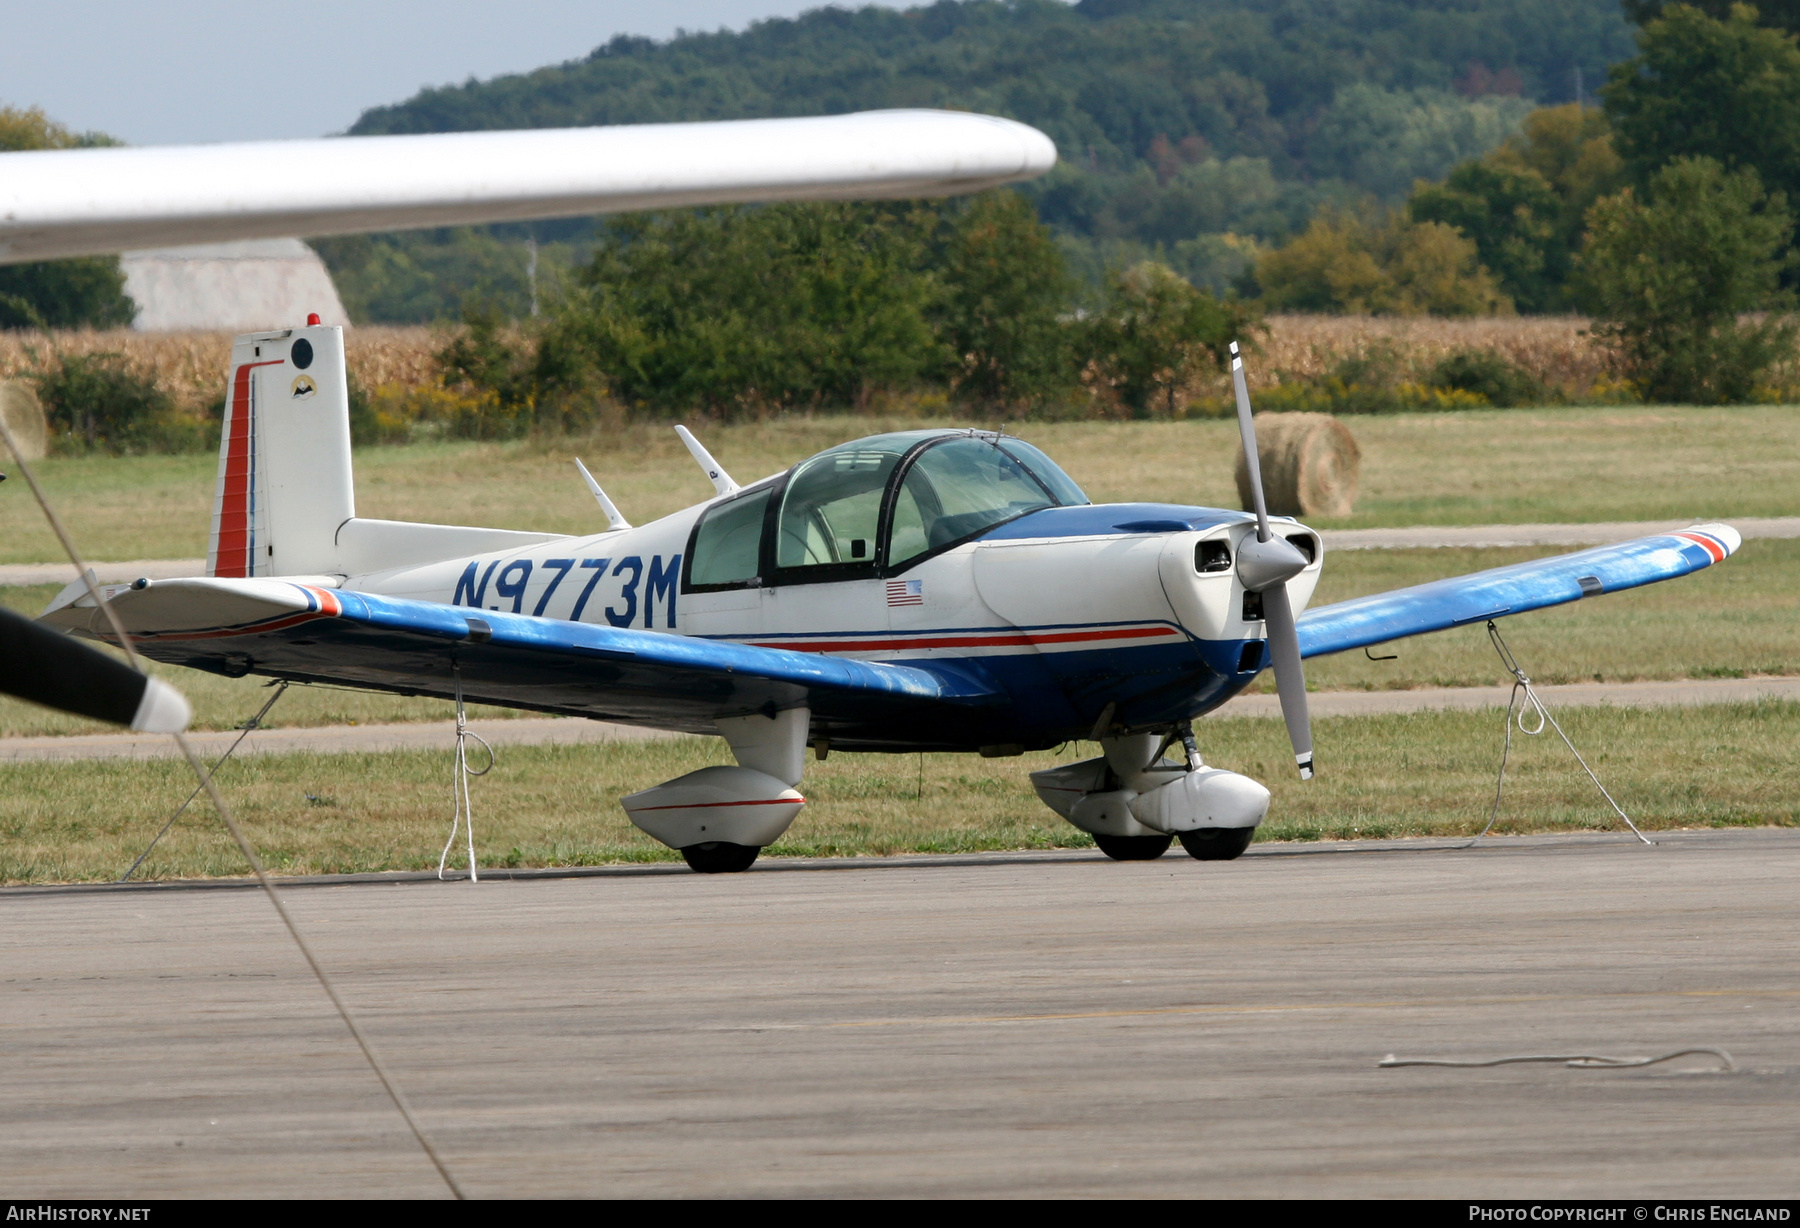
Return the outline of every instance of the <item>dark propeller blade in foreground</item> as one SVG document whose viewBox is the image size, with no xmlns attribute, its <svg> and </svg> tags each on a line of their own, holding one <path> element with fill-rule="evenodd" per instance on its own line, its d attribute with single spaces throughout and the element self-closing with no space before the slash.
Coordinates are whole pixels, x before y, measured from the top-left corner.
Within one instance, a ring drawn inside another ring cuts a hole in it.
<svg viewBox="0 0 1800 1228">
<path fill-rule="evenodd" d="M 1313 777 L 1313 747 L 1303 668 L 1293 610 L 1285 583 L 1309 564 L 1307 556 L 1290 542 L 1273 536 L 1268 519 L 1250 403 L 1238 344 L 1231 344 L 1231 368 L 1239 422 L 1257 522 L 1256 538 L 1245 540 L 1239 548 L 1237 572 L 1246 589 L 1261 594 L 1268 641 L 1281 707 L 1302 779 Z"/>
<path fill-rule="evenodd" d="M 0 608 L 0 692 L 71 713 L 126 726 L 139 732 L 172 733 L 186 729 L 192 708 L 178 690 L 56 630 L 38 624 L 12 612 Z"/>
</svg>

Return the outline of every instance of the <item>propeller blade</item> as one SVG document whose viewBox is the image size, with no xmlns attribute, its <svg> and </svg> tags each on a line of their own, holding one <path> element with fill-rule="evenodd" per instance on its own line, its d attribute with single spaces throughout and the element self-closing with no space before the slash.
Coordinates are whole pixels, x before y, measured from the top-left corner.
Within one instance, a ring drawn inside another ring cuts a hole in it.
<svg viewBox="0 0 1800 1228">
<path fill-rule="evenodd" d="M 1249 395 L 1238 343 L 1230 344 L 1232 378 L 1239 424 L 1258 527 L 1255 542 L 1247 540 L 1240 544 L 1237 571 L 1247 590 L 1261 592 L 1266 633 L 1281 707 L 1302 780 L 1313 778 L 1313 745 L 1304 673 L 1293 612 L 1285 581 L 1302 571 L 1311 561 L 1293 544 L 1273 537 L 1268 517 Z"/>
<path fill-rule="evenodd" d="M 1267 543 L 1271 537 L 1250 402 L 1238 342 L 1230 344 L 1231 370 L 1241 437 L 1246 459 L 1254 507 L 1258 522 L 1257 541 Z"/>
<path fill-rule="evenodd" d="M 1272 586 L 1262 594 L 1264 617 L 1280 703 L 1301 778 L 1313 778 L 1313 745 L 1304 673 L 1294 616 L 1285 583 Z"/>
<path fill-rule="evenodd" d="M 123 725 L 142 732 L 173 733 L 186 728 L 192 712 L 181 692 L 61 633 L 0 608 L 0 692 L 71 713 Z"/>
</svg>

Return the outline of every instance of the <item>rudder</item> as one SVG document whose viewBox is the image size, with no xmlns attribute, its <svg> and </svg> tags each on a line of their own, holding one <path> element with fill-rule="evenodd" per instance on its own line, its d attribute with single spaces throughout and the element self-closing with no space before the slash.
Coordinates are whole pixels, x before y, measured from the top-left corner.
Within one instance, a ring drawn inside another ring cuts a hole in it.
<svg viewBox="0 0 1800 1228">
<path fill-rule="evenodd" d="M 355 515 L 350 442 L 348 394 L 342 327 L 310 324 L 306 327 L 238 336 L 233 344 L 206 574 L 225 578 L 335 573 L 338 528 Z"/>
</svg>

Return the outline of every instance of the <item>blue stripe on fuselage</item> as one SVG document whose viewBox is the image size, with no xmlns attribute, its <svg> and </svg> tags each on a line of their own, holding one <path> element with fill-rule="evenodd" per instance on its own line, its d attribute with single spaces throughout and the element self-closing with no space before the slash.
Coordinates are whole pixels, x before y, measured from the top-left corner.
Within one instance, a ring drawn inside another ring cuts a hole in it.
<svg viewBox="0 0 1800 1228">
<path fill-rule="evenodd" d="M 982 541 L 1105 536 L 1123 533 L 1157 533 L 1206 530 L 1229 524 L 1246 523 L 1254 518 L 1247 512 L 1154 503 L 1122 503 L 1049 508 L 1030 513 L 1005 523 L 978 538 Z"/>
</svg>

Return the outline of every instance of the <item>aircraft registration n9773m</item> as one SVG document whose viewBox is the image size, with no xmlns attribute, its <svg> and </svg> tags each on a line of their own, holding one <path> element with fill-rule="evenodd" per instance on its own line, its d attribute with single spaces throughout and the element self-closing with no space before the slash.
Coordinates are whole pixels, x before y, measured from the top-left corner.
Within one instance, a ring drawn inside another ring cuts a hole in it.
<svg viewBox="0 0 1800 1228">
<path fill-rule="evenodd" d="M 1231 363 L 1256 512 L 1144 503 L 1094 505 L 1049 456 L 1019 439 L 980 430 L 919 430 L 855 439 L 742 488 L 685 430 L 682 434 L 716 491 L 708 501 L 641 527 L 630 526 L 583 468 L 609 526 L 590 537 L 374 520 L 355 515 L 343 331 L 313 321 L 236 339 L 229 373 L 207 576 L 99 589 L 144 656 L 205 670 L 436 696 L 725 737 L 736 758 L 623 798 L 630 820 L 704 872 L 744 870 L 799 814 L 805 751 L 955 751 L 1002 757 L 1092 738 L 1098 757 L 1032 774 L 1039 797 L 1120 860 L 1160 856 L 1177 837 L 1196 859 L 1235 858 L 1268 812 L 1269 792 L 1253 779 L 1204 764 L 1191 725 L 1273 668 L 1300 774 L 1313 771 L 1302 659 L 1506 616 L 1679 576 L 1725 559 L 1740 543 L 1730 526 L 1708 525 L 1339 603 L 1303 614 L 1325 560 L 1318 533 L 1265 511 L 1241 359 Z M 1055 160 L 1043 134 L 1006 120 L 935 112 L 888 112 L 813 119 L 152 149 L 0 154 L 0 262 L 79 255 L 161 243 L 398 228 L 734 201 L 932 195 L 975 190 L 1042 174 Z M 43 619 L 78 635 L 108 639 L 111 627 L 79 581 L 53 600 Z"/>
</svg>

